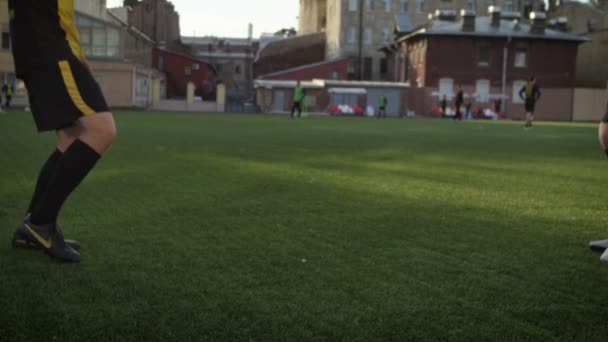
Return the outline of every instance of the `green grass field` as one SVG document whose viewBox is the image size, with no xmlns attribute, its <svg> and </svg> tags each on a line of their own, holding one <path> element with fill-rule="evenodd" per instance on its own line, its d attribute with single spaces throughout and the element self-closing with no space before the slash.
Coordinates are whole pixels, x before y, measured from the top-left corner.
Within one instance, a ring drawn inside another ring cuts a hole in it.
<svg viewBox="0 0 608 342">
<path fill-rule="evenodd" d="M 435 120 L 384 120 L 312 117 L 294 121 L 278 116 L 117 113 L 119 139 L 68 202 L 59 219 L 66 237 L 81 240 L 83 263 L 71 266 L 54 262 L 40 252 L 10 249 L 10 238 L 28 202 L 40 165 L 53 148 L 53 134 L 37 135 L 29 114 L 14 112 L 0 118 L 0 340 L 175 341 L 365 341 L 454 340 L 605 341 L 608 334 L 608 266 L 586 247 L 590 240 L 608 238 L 607 161 L 597 143 L 597 125 L 540 123 L 531 131 L 523 131 L 521 122 L 458 122 Z"/>
</svg>

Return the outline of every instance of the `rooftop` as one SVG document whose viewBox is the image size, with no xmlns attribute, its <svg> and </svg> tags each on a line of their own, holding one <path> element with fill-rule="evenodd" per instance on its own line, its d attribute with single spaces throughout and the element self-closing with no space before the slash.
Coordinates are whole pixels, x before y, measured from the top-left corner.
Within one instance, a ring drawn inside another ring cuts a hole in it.
<svg viewBox="0 0 608 342">
<path fill-rule="evenodd" d="M 548 29 L 544 29 L 544 33 L 531 33 L 531 25 L 522 23 L 517 20 L 510 20 L 500 19 L 500 26 L 492 26 L 490 17 L 486 16 L 479 16 L 475 18 L 475 27 L 474 31 L 462 31 L 462 24 L 460 20 L 444 20 L 434 19 L 425 27 L 421 28 L 398 40 L 403 41 L 411 38 L 415 36 L 426 35 L 449 36 L 465 36 L 496 37 L 494 38 L 505 37 L 550 40 L 558 40 L 582 42 L 589 40 L 579 35 Z"/>
</svg>

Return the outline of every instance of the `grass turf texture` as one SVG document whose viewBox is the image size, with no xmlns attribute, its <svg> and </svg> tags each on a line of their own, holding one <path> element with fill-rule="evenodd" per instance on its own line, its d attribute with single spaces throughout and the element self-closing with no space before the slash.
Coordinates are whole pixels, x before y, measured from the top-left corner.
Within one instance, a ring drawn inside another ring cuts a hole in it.
<svg viewBox="0 0 608 342">
<path fill-rule="evenodd" d="M 608 332 L 606 294 L 608 267 L 586 247 L 589 240 L 608 238 L 605 182 L 608 165 L 596 141 L 596 124 L 537 124 L 532 131 L 523 131 L 521 122 L 454 122 L 450 120 L 378 120 L 310 117 L 300 120 L 266 116 L 117 113 L 119 139 L 93 172 L 69 200 L 60 218 L 65 235 L 83 242 L 83 262 L 78 265 L 57 264 L 39 252 L 11 250 L 10 237 L 26 207 L 39 167 L 53 147 L 53 134 L 36 136 L 29 114 L 14 112 L 0 116 L 0 311 L 0 340 L 180 340 L 284 341 L 315 340 L 373 341 L 378 340 L 604 340 Z"/>
</svg>

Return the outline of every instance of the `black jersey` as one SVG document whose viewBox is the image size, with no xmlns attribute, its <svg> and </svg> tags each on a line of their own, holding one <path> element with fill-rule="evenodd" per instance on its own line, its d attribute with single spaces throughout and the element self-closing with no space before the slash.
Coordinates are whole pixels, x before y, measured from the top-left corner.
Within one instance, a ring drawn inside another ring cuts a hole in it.
<svg viewBox="0 0 608 342">
<path fill-rule="evenodd" d="M 14 58 L 17 76 L 21 77 L 37 66 L 55 63 L 60 60 L 72 58 L 85 59 L 80 43 L 79 35 L 74 22 L 74 0 L 9 0 L 9 6 L 10 28 L 12 44 L 12 50 Z"/>
</svg>

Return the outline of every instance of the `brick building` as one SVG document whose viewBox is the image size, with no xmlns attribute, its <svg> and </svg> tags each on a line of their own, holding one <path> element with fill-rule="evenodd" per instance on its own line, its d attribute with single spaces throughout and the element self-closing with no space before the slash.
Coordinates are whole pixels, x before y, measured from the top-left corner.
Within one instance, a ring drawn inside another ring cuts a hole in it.
<svg viewBox="0 0 608 342">
<path fill-rule="evenodd" d="M 195 87 L 194 94 L 203 100 L 208 101 L 214 101 L 216 96 L 217 73 L 213 66 L 204 60 L 197 59 L 191 56 L 182 54 L 162 48 L 155 48 L 152 53 L 153 67 L 162 72 L 166 73 L 167 81 L 167 98 L 186 98 L 187 94 L 187 87 L 189 82 L 193 83 Z"/>
<path fill-rule="evenodd" d="M 423 114 L 429 113 L 443 95 L 450 99 L 454 96 L 456 86 L 461 85 L 477 107 L 486 108 L 491 107 L 494 100 L 505 99 L 503 108 L 511 118 L 523 118 L 523 105 L 517 93 L 531 75 L 535 75 L 542 90 L 543 96 L 537 107 L 537 118 L 547 120 L 571 120 L 572 114 L 577 48 L 585 39 L 575 35 L 546 29 L 544 15 L 535 13 L 529 25 L 516 21 L 503 19 L 498 9 L 494 8 L 489 16 L 477 16 L 472 12 L 463 11 L 461 17 L 438 14 L 424 27 L 400 39 L 397 52 L 387 52 L 390 63 L 391 74 L 397 77 L 393 80 L 411 83 L 412 89 L 404 100 L 410 109 Z"/>
<path fill-rule="evenodd" d="M 182 43 L 191 49 L 191 55 L 196 58 L 203 60 L 214 66 L 217 73 L 218 81 L 226 86 L 226 93 L 228 101 L 236 102 L 254 98 L 253 85 L 253 63 L 258 51 L 259 46 L 259 42 L 251 38 L 229 38 L 207 37 L 181 37 Z"/>
<path fill-rule="evenodd" d="M 325 32 L 327 36 L 326 59 L 333 59 L 341 57 L 351 57 L 351 62 L 349 73 L 351 79 L 375 80 L 385 80 L 389 78 L 386 58 L 377 48 L 393 40 L 392 36 L 396 15 L 405 16 L 413 29 L 426 23 L 428 15 L 438 9 L 450 9 L 454 10 L 464 8 L 476 11 L 481 14 L 485 12 L 489 5 L 497 5 L 514 14 L 524 13 L 524 17 L 531 11 L 542 7 L 541 0 L 388 0 L 300 0 L 299 33 L 304 34 L 316 32 Z"/>
</svg>

